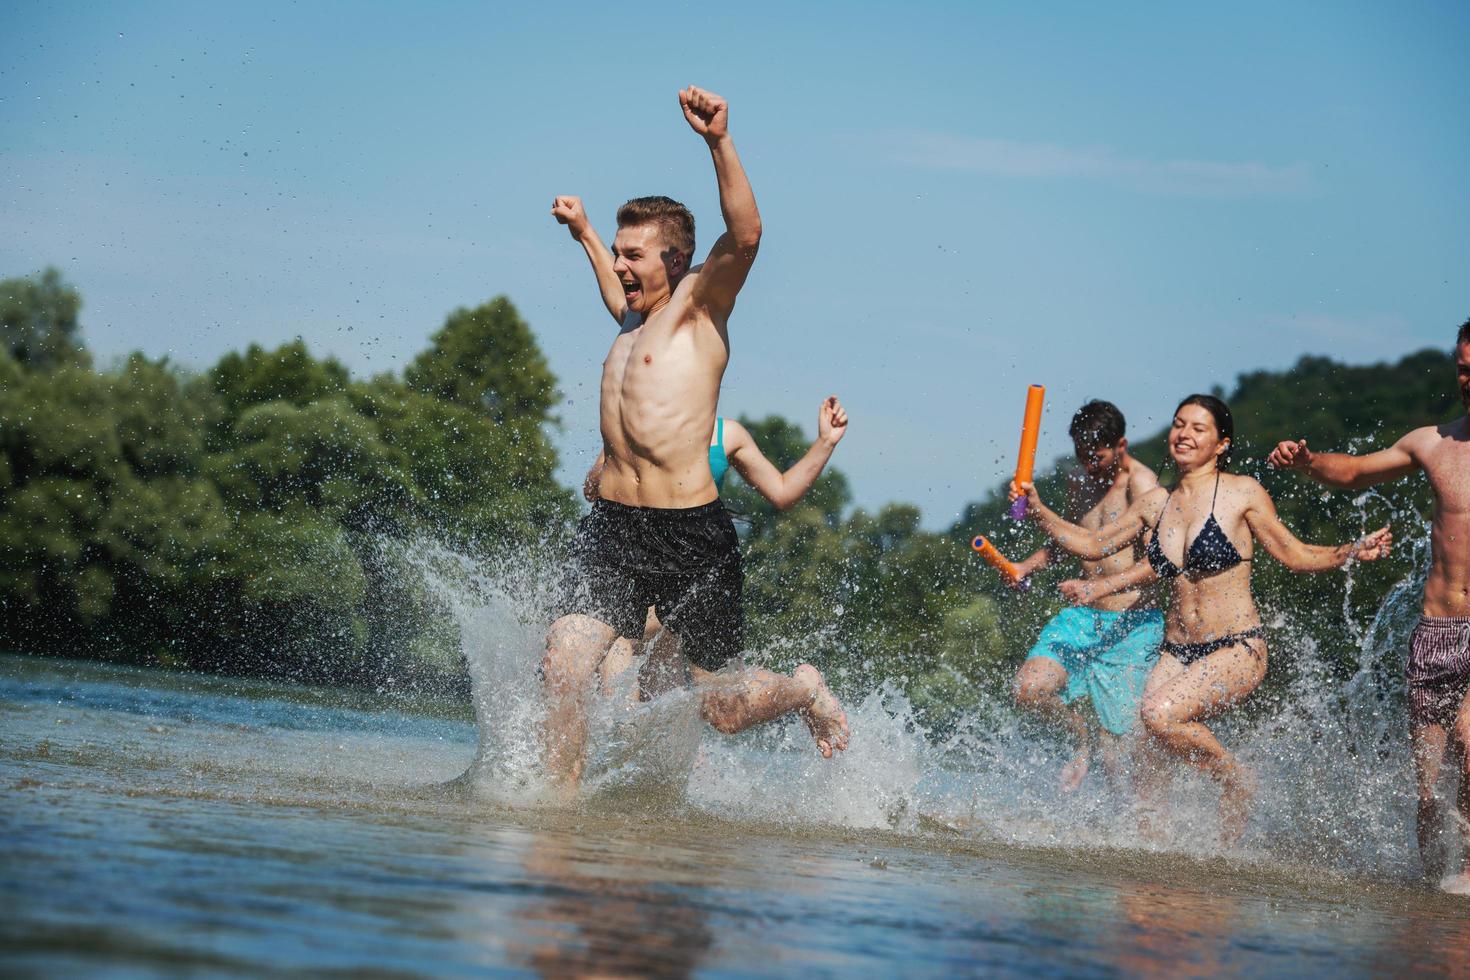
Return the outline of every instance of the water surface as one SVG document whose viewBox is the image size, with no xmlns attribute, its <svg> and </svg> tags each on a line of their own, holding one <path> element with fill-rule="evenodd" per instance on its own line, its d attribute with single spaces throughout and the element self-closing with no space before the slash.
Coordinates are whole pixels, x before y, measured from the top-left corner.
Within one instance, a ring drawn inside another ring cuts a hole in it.
<svg viewBox="0 0 1470 980">
<path fill-rule="evenodd" d="M 906 974 L 1146 975 L 1455 972 L 1470 962 L 1470 923 L 1465 902 L 1389 877 L 1296 865 L 1103 847 L 1034 847 L 920 818 L 914 828 L 850 827 L 819 820 L 726 817 L 688 798 L 632 792 L 596 794 L 573 812 L 496 803 L 459 777 L 477 757 L 476 725 L 340 693 L 20 657 L 0 657 L 0 884 L 11 912 L 0 920 L 0 967 L 44 976 L 109 968 L 143 973 L 321 971 L 413 975 L 495 971 L 550 974 Z M 779 762 L 800 769 L 808 760 L 794 747 Z"/>
</svg>

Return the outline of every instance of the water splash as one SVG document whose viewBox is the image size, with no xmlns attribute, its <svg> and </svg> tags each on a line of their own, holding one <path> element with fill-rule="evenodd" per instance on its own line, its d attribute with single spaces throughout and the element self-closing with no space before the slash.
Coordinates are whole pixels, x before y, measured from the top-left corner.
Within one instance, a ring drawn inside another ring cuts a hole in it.
<svg viewBox="0 0 1470 980">
<path fill-rule="evenodd" d="M 1427 527 L 1417 514 L 1394 513 L 1400 545 L 1411 553 L 1411 570 L 1364 623 L 1352 625 L 1343 642 L 1356 651 L 1357 669 L 1345 683 L 1296 620 L 1310 612 L 1290 611 L 1272 623 L 1273 663 L 1291 663 L 1291 680 L 1282 694 L 1259 699 L 1213 724 L 1220 737 L 1260 779 L 1257 813 L 1242 844 L 1226 849 L 1219 843 L 1218 790 L 1205 777 L 1177 770 L 1151 835 L 1140 834 L 1126 744 L 1112 781 L 1097 767 L 1079 792 L 1062 794 L 1056 780 L 1067 746 L 1016 713 L 1005 690 L 982 693 L 979 706 L 941 738 L 925 730 L 899 686 L 889 681 L 868 690 L 841 690 L 853 732 L 851 747 L 832 761 L 820 758 L 800 721 L 791 718 L 732 738 L 703 726 L 695 697 L 686 691 L 639 703 L 627 680 L 592 709 L 584 803 L 688 810 L 752 822 L 881 829 L 906 833 L 956 832 L 1029 846 L 1093 849 L 1129 848 L 1258 862 L 1287 862 L 1340 871 L 1412 878 L 1419 872 L 1413 837 L 1414 791 L 1403 704 L 1402 660 L 1429 564 Z M 537 675 L 551 603 L 545 582 L 555 581 L 543 556 L 531 555 L 484 564 L 422 541 L 407 551 L 410 560 L 459 625 L 481 738 L 475 763 L 462 779 L 479 794 L 510 803 L 533 803 L 542 791 L 537 724 L 542 710 Z M 1352 573 L 1343 591 L 1345 619 L 1352 624 Z M 1383 498 L 1365 494 L 1357 505 L 1389 505 Z M 801 648 L 802 637 L 785 637 L 782 648 Z"/>
</svg>

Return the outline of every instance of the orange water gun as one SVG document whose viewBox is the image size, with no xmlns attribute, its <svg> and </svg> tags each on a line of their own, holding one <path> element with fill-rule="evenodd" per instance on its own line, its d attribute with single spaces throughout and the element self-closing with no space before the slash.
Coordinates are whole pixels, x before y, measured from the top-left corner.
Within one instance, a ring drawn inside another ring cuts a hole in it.
<svg viewBox="0 0 1470 980">
<path fill-rule="evenodd" d="M 1021 575 L 1015 564 L 1008 560 L 984 535 L 976 535 L 972 541 L 972 547 L 983 559 L 1000 573 L 1009 582 L 1020 587 L 1024 590 L 1030 587 L 1030 579 Z"/>
<path fill-rule="evenodd" d="M 1028 387 L 1018 458 L 1014 478 L 1018 486 L 1032 481 L 1038 439 L 1046 387 L 1033 384 Z M 1027 499 L 1023 495 L 1011 504 L 1010 516 L 1018 521 L 1025 518 L 1027 510 Z"/>
</svg>

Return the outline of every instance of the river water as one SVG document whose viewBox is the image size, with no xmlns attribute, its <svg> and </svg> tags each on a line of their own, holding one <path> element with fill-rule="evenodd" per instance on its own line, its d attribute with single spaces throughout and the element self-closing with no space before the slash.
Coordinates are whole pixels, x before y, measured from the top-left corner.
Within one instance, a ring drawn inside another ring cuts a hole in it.
<svg viewBox="0 0 1470 980">
<path fill-rule="evenodd" d="M 423 550 L 415 565 L 458 624 L 474 687 L 473 718 L 459 705 L 16 655 L 0 656 L 0 974 L 329 972 L 410 975 L 498 972 L 553 975 L 835 974 L 930 975 L 1470 974 L 1470 901 L 1422 885 L 1413 840 L 1413 795 L 1398 675 L 1427 555 L 1354 638 L 1361 669 L 1345 684 L 1330 675 L 1308 644 L 1295 646 L 1289 691 L 1221 722 L 1222 737 L 1261 778 L 1259 809 L 1243 842 L 1220 845 L 1213 786 L 1184 774 L 1145 838 L 1127 794 L 1096 775 L 1070 797 L 1055 788 L 1062 748 L 996 706 L 942 739 L 924 733 L 898 690 L 884 686 L 848 699 L 853 745 L 835 761 L 821 760 L 800 724 L 775 725 L 730 739 L 707 730 L 682 691 L 642 705 L 623 688 L 598 702 L 585 793 L 571 809 L 540 803 L 535 670 L 546 616 L 539 575 L 493 572 L 441 550 Z"/>
</svg>

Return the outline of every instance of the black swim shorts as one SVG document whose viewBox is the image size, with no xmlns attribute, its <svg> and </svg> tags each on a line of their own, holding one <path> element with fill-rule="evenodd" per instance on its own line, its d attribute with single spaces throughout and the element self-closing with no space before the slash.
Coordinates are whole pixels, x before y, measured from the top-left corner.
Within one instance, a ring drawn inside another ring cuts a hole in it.
<svg viewBox="0 0 1470 980">
<path fill-rule="evenodd" d="M 743 568 L 733 524 L 721 500 L 685 509 L 642 508 L 599 499 L 580 524 L 573 545 L 569 569 L 562 586 L 559 615 L 582 613 L 613 627 L 622 637 L 642 637 L 648 606 L 653 606 L 662 625 L 680 638 L 683 653 L 691 663 L 705 670 L 716 671 L 741 652 L 743 645 Z"/>
</svg>

